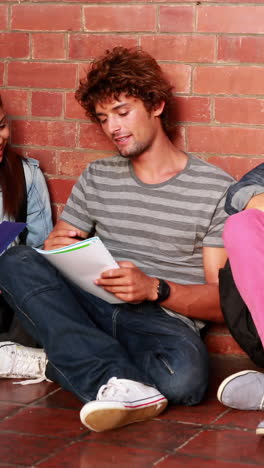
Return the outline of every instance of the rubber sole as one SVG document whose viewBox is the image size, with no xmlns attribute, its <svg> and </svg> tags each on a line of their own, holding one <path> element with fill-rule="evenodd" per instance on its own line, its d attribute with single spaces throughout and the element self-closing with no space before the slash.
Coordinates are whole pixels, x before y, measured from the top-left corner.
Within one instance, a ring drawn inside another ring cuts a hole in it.
<svg viewBox="0 0 264 468">
<path fill-rule="evenodd" d="M 158 416 L 166 407 L 168 403 L 166 399 L 162 398 L 160 402 L 143 406 L 143 405 L 139 408 L 126 407 L 124 403 L 108 401 L 97 401 L 88 403 L 81 409 L 80 416 L 81 422 L 88 428 L 96 432 L 101 432 L 124 426 L 133 423 L 152 418 Z"/>
</svg>

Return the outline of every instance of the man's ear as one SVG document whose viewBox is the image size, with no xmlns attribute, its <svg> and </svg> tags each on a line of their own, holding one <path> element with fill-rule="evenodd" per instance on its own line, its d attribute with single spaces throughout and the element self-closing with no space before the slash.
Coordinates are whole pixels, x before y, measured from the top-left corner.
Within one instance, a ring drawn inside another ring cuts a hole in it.
<svg viewBox="0 0 264 468">
<path fill-rule="evenodd" d="M 158 117 L 159 116 L 162 114 L 165 104 L 165 101 L 161 101 L 153 110 L 153 115 Z"/>
</svg>

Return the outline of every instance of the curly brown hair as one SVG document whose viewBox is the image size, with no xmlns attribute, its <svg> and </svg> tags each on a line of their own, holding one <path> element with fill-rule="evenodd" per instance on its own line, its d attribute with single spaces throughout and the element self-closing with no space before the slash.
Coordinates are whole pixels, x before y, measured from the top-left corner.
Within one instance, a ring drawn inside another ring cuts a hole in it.
<svg viewBox="0 0 264 468">
<path fill-rule="evenodd" d="M 171 128 L 170 114 L 173 101 L 172 86 L 164 75 L 160 67 L 154 58 L 140 48 L 134 48 L 114 47 L 112 51 L 107 50 L 105 54 L 94 61 L 91 65 L 85 78 L 80 81 L 80 85 L 75 94 L 77 100 L 85 110 L 88 117 L 93 121 L 98 122 L 95 109 L 96 104 L 104 102 L 111 98 L 118 99 L 121 93 L 138 98 L 142 100 L 147 111 L 149 112 L 157 107 L 162 101 L 166 102 L 161 117 L 161 119 L 164 131 L 168 134 Z"/>
</svg>

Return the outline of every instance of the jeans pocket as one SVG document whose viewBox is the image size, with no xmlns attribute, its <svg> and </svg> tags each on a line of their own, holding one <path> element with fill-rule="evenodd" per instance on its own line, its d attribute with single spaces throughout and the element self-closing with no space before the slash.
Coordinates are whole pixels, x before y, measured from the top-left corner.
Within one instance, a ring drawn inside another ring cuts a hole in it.
<svg viewBox="0 0 264 468">
<path fill-rule="evenodd" d="M 165 367 L 166 370 L 172 375 L 176 374 L 175 373 L 175 370 L 173 370 L 170 364 L 165 356 L 159 353 L 159 354 L 156 355 L 157 359 L 162 363 L 163 367 Z"/>
</svg>

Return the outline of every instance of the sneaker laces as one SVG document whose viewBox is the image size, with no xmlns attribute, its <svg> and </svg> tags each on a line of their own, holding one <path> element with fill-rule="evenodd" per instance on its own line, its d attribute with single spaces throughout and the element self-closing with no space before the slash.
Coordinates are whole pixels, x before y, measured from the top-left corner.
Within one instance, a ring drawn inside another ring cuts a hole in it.
<svg viewBox="0 0 264 468">
<path fill-rule="evenodd" d="M 115 401 L 124 401 L 124 395 L 129 393 L 129 388 L 125 385 L 124 380 L 115 378 L 117 377 L 112 377 L 112 378 L 108 380 L 107 384 L 101 386 L 98 392 L 96 400 Z"/>
<path fill-rule="evenodd" d="M 14 379 L 17 374 L 17 378 L 24 376 L 22 375 L 29 376 L 36 375 L 36 378 L 34 378 L 16 382 L 12 382 L 15 386 L 17 384 L 24 385 L 39 383 L 46 380 L 51 382 L 45 375 L 46 368 L 48 360 L 43 356 L 42 358 L 41 354 L 36 355 L 31 352 L 31 348 L 22 347 L 16 346 L 16 354 L 13 367 L 11 371 Z"/>
</svg>

